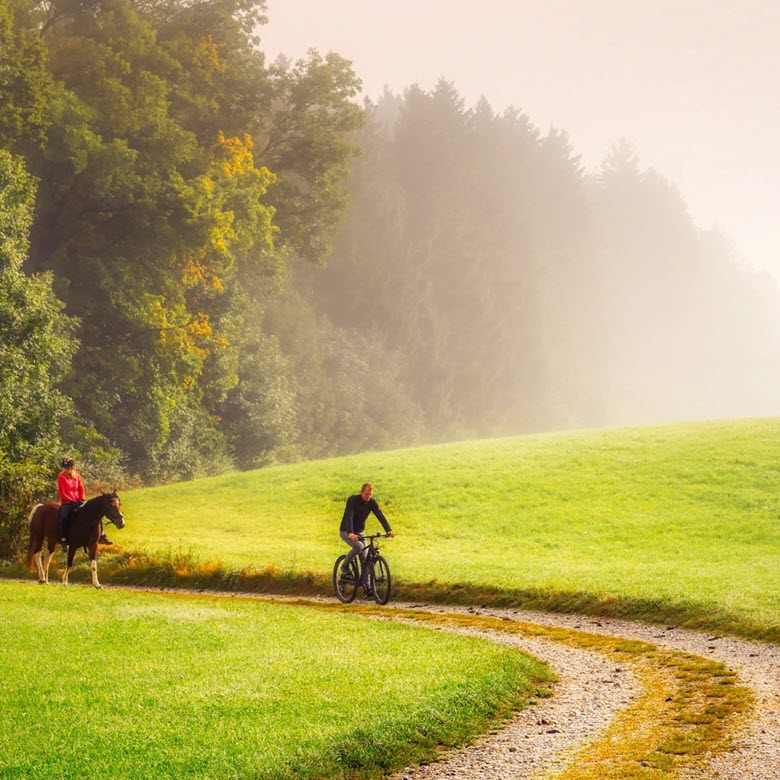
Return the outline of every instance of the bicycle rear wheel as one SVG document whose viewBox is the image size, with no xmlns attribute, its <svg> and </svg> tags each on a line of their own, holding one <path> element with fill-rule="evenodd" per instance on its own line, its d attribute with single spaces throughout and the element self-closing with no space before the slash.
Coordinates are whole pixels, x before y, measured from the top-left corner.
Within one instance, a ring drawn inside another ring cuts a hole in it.
<svg viewBox="0 0 780 780">
<path fill-rule="evenodd" d="M 391 593 L 391 577 L 389 563 L 380 555 L 374 559 L 372 569 L 372 581 L 373 595 L 376 602 L 382 605 L 388 603 Z"/>
<path fill-rule="evenodd" d="M 350 603 L 355 599 L 360 581 L 357 559 L 353 558 L 348 569 L 348 576 L 342 576 L 342 567 L 347 555 L 342 555 L 336 561 L 333 571 L 333 582 L 334 592 L 337 598 L 343 603 Z"/>
</svg>

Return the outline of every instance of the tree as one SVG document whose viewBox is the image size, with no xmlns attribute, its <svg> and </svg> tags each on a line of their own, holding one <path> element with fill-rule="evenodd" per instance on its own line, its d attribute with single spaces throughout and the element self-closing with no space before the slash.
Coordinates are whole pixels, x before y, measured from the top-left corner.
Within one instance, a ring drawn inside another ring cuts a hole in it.
<svg viewBox="0 0 780 780">
<path fill-rule="evenodd" d="M 24 530 L 24 520 L 34 500 L 47 493 L 48 481 L 61 447 L 60 430 L 63 419 L 72 412 L 70 400 L 57 390 L 57 384 L 68 368 L 77 345 L 73 338 L 76 323 L 62 313 L 62 305 L 53 294 L 51 273 L 28 277 L 22 272 L 32 218 L 34 186 L 20 159 L 0 149 L 0 556 L 7 557 L 16 550 Z"/>
<path fill-rule="evenodd" d="M 12 3 L 8 0 L 0 0 L 0 148 L 26 150 L 44 143 L 49 122 L 47 108 L 51 96 L 52 82 L 45 66 L 45 49 L 40 38 L 33 30 L 25 29 L 22 20 L 29 8 L 23 3 Z"/>
<path fill-rule="evenodd" d="M 348 191 L 345 184 L 349 174 L 349 162 L 359 151 L 349 136 L 363 124 L 365 114 L 354 102 L 361 84 L 348 61 L 334 53 L 322 56 L 312 49 L 308 56 L 292 65 L 281 59 L 269 71 L 273 97 L 258 157 L 279 176 L 272 194 L 282 242 L 298 255 L 311 262 L 322 262 L 331 251 L 333 234 L 340 225 L 348 204 Z"/>
<path fill-rule="evenodd" d="M 229 285 L 238 252 L 271 243 L 271 208 L 261 203 L 273 175 L 254 165 L 251 139 L 209 132 L 203 125 L 215 125 L 218 108 L 212 99 L 223 67 L 214 45 L 203 32 L 185 33 L 192 25 L 186 7 L 167 21 L 161 34 L 128 3 L 79 4 L 46 30 L 51 66 L 60 86 L 50 140 L 38 170 L 42 183 L 32 262 L 54 270 L 70 310 L 83 315 L 82 348 L 68 388 L 86 416 L 123 449 L 141 473 L 152 461 L 161 463 L 161 451 L 176 444 L 171 436 L 192 432 L 190 461 L 206 467 L 214 458 L 201 453 L 197 441 L 208 434 L 192 426 L 172 426 L 173 418 L 207 396 L 220 398 L 235 382 L 236 346 L 229 341 Z M 213 429 L 209 414 L 196 414 L 195 419 Z M 202 92 L 188 92 L 199 81 Z"/>
<path fill-rule="evenodd" d="M 41 182 L 29 262 L 31 271 L 53 270 L 57 290 L 69 312 L 81 317 L 80 348 L 66 386 L 82 414 L 121 449 L 141 476 L 154 464 L 154 479 L 173 478 L 211 470 L 215 461 L 202 444 L 229 449 L 224 433 L 237 427 L 219 416 L 227 393 L 237 385 L 248 309 L 257 306 L 292 254 L 320 260 L 346 206 L 343 184 L 353 147 L 344 136 L 361 121 L 361 110 L 350 102 L 358 83 L 346 61 L 314 54 L 292 67 L 267 68 L 253 32 L 263 17 L 264 3 L 247 0 L 209 0 L 203 3 L 117 0 L 52 0 L 24 19 L 45 43 L 54 88 L 48 115 L 51 125 L 44 150 L 29 154 L 30 167 Z M 172 460 L 163 454 L 170 448 L 181 454 Z"/>
</svg>

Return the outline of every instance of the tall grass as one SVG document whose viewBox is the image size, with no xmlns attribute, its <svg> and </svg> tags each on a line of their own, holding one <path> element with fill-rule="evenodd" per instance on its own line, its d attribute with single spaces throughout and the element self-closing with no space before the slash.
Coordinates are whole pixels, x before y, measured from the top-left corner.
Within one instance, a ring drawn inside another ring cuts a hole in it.
<svg viewBox="0 0 780 780">
<path fill-rule="evenodd" d="M 618 613 L 733 630 L 749 635 L 780 639 L 780 420 L 749 420 L 531 436 L 443 445 L 284 466 L 127 493 L 122 499 L 129 526 L 112 536 L 127 548 L 169 560 L 177 555 L 201 562 L 218 561 L 224 570 L 269 569 L 293 580 L 311 572 L 326 581 L 333 559 L 346 549 L 336 534 L 345 498 L 367 480 L 375 481 L 378 498 L 399 537 L 383 547 L 393 567 L 400 594 L 426 598 L 480 598 L 554 608 Z"/>
<path fill-rule="evenodd" d="M 412 762 L 432 758 L 437 744 L 456 744 L 486 728 L 491 718 L 507 714 L 551 677 L 545 666 L 519 653 L 483 641 L 346 615 L 230 598 L 166 596 L 73 587 L 68 589 L 4 582 L 0 586 L 0 778 L 199 778 L 255 780 L 297 778 L 373 777 Z"/>
</svg>

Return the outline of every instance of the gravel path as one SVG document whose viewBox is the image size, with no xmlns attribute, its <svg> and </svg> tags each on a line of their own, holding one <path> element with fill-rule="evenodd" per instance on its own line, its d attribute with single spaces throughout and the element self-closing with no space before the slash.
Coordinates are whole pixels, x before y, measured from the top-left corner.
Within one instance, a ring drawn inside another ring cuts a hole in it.
<svg viewBox="0 0 780 780">
<path fill-rule="evenodd" d="M 566 759 L 560 753 L 591 740 L 608 725 L 618 708 L 625 706 L 635 692 L 635 683 L 627 671 L 618 673 L 615 666 L 599 654 L 572 650 L 556 643 L 483 632 L 489 638 L 515 645 L 537 657 L 548 660 L 561 678 L 555 696 L 521 712 L 506 729 L 435 763 L 394 775 L 392 780 L 454 780 L 502 780 L 538 777 L 560 766 Z M 600 634 L 642 640 L 661 647 L 683 651 L 720 661 L 739 674 L 741 681 L 756 693 L 756 716 L 734 751 L 718 757 L 705 769 L 684 775 L 688 780 L 780 780 L 780 647 L 678 629 L 617 620 L 515 610 L 465 608 L 430 605 L 397 605 L 437 613 L 457 612 L 574 629 Z"/>
<path fill-rule="evenodd" d="M 564 751 L 576 748 L 607 727 L 616 711 L 629 703 L 638 689 L 633 674 L 601 654 L 567 647 L 559 643 L 537 639 L 526 639 L 516 635 L 467 629 L 447 629 L 459 633 L 480 636 L 523 650 L 536 657 L 549 662 L 560 678 L 553 697 L 539 700 L 538 704 L 521 710 L 505 728 L 495 734 L 480 738 L 476 743 L 434 763 L 418 767 L 412 767 L 391 776 L 390 780 L 436 780 L 440 778 L 478 780 L 511 780 L 515 778 L 530 778 L 541 770 L 548 771 L 564 765 L 565 759 Z"/>
</svg>

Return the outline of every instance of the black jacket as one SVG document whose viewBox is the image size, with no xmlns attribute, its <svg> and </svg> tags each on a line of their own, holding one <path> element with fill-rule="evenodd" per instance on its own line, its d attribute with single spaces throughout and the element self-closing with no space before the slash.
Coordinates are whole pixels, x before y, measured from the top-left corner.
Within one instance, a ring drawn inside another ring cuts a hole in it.
<svg viewBox="0 0 780 780">
<path fill-rule="evenodd" d="M 347 500 L 345 509 L 340 528 L 340 532 L 352 533 L 359 534 L 364 532 L 365 528 L 365 523 L 369 513 L 373 513 L 382 525 L 386 533 L 391 530 L 388 522 L 381 510 L 376 500 L 372 498 L 368 502 L 364 501 L 361 495 L 357 494 L 349 497 Z"/>
</svg>

